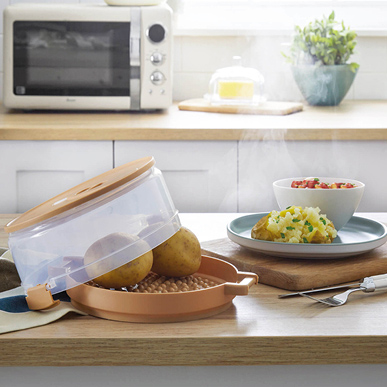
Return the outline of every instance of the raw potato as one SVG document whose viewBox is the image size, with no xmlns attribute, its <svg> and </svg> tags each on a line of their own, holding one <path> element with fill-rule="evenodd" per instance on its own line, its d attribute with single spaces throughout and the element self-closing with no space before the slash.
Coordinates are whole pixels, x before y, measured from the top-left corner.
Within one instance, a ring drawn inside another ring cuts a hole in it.
<svg viewBox="0 0 387 387">
<path fill-rule="evenodd" d="M 85 265 L 87 265 L 105 256 L 111 255 L 113 259 L 123 260 L 130 256 L 135 256 L 144 251 L 149 250 L 144 254 L 133 260 L 117 268 L 95 278 L 96 273 L 105 272 L 106 262 L 102 261 L 90 266 L 86 266 L 86 270 L 91 278 L 94 278 L 94 282 L 106 288 L 120 288 L 136 284 L 146 277 L 152 267 L 153 261 L 153 255 L 152 251 L 147 243 L 136 236 L 123 233 L 112 233 L 100 239 L 91 245 L 86 252 L 84 258 Z M 136 242 L 134 246 L 132 242 Z"/>
<path fill-rule="evenodd" d="M 193 274 L 199 269 L 201 262 L 201 246 L 195 234 L 185 227 L 181 227 L 179 231 L 175 233 L 172 237 L 167 240 L 160 245 L 153 249 L 153 262 L 152 271 L 160 275 L 172 277 L 181 277 Z"/>
</svg>

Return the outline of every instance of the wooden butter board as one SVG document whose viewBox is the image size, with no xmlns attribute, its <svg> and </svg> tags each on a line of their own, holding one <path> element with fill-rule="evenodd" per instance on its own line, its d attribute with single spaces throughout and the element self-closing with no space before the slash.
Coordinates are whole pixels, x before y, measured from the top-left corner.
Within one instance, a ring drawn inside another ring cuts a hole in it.
<svg viewBox="0 0 387 387">
<path fill-rule="evenodd" d="M 258 274 L 260 283 L 277 287 L 282 289 L 298 291 L 335 285 L 343 283 L 356 281 L 368 276 L 387 273 L 387 243 L 369 252 L 351 257 L 335 259 L 327 259 L 315 260 L 282 258 L 267 255 L 252 251 L 237 244 L 226 238 L 204 242 L 201 244 L 202 248 L 202 254 L 222 259 L 236 266 L 238 270 L 252 272 Z"/>
<path fill-rule="evenodd" d="M 269 101 L 257 106 L 239 105 L 225 105 L 215 106 L 211 104 L 203 98 L 199 98 L 197 99 L 192 99 L 180 102 L 178 105 L 179 110 L 209 112 L 217 113 L 240 114 L 263 115 L 286 115 L 301 111 L 303 110 L 303 103 L 294 102 Z"/>
</svg>

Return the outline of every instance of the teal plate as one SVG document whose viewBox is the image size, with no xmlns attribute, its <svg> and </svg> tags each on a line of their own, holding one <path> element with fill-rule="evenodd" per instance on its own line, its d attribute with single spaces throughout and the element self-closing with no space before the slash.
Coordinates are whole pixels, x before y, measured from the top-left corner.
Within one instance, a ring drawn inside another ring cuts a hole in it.
<svg viewBox="0 0 387 387">
<path fill-rule="evenodd" d="M 269 255 L 282 257 L 304 259 L 324 259 L 341 258 L 361 254 L 372 250 L 386 243 L 387 239 L 387 227 L 381 223 L 367 218 L 353 216 L 349 221 L 338 233 L 338 235 L 331 244 L 306 244 L 274 242 L 259 240 L 251 238 L 251 229 L 260 219 L 268 214 L 267 212 L 248 215 L 237 218 L 230 222 L 227 227 L 227 234 L 230 240 L 242 246 L 255 251 Z"/>
</svg>

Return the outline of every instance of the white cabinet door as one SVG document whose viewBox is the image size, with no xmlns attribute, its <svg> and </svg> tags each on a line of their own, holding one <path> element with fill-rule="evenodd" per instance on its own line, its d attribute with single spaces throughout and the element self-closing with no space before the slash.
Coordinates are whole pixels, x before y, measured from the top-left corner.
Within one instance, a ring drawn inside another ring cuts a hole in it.
<svg viewBox="0 0 387 387">
<path fill-rule="evenodd" d="M 113 167 L 113 158 L 112 141 L 106 141 L 100 142 L 94 141 L 0 141 L 0 179 L 1 183 L 0 196 L 0 213 L 21 213 L 66 190 Z"/>
<path fill-rule="evenodd" d="M 161 170 L 175 205 L 180 212 L 237 212 L 237 141 L 231 141 L 218 142 L 212 141 L 115 141 L 115 165 L 118 166 L 130 161 L 147 156 L 154 156 L 156 163 L 156 167 Z"/>
<path fill-rule="evenodd" d="M 362 212 L 387 212 L 387 182 L 385 169 L 387 165 L 387 141 L 264 141 L 247 141 L 239 143 L 239 173 L 240 181 L 239 208 L 240 212 L 263 212 L 278 208 L 271 185 L 277 179 L 292 177 L 326 177 L 351 178 L 363 182 L 366 186 L 362 200 L 357 211 Z"/>
</svg>

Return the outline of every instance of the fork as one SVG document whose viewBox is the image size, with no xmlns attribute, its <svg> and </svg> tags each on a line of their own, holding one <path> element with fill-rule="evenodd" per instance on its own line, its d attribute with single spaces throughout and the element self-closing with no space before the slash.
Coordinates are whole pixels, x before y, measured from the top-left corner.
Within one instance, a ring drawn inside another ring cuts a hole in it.
<svg viewBox="0 0 387 387">
<path fill-rule="evenodd" d="M 346 303 L 350 294 L 356 291 L 371 292 L 387 289 L 387 274 L 380 275 L 371 277 L 366 277 L 363 281 L 358 288 L 353 288 L 348 290 L 344 292 L 328 298 L 320 299 L 313 297 L 308 294 L 300 292 L 300 295 L 314 300 L 321 303 L 331 306 L 340 306 Z"/>
<path fill-rule="evenodd" d="M 346 291 L 337 295 L 330 297 L 322 299 L 319 299 L 303 293 L 300 293 L 300 295 L 311 299 L 324 304 L 331 306 L 340 306 L 346 303 L 350 294 L 353 292 L 361 290 L 365 292 L 365 288 L 359 287 L 360 288 L 349 289 Z"/>
</svg>

